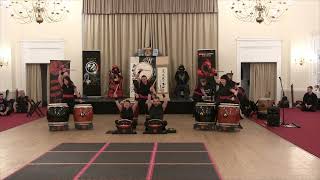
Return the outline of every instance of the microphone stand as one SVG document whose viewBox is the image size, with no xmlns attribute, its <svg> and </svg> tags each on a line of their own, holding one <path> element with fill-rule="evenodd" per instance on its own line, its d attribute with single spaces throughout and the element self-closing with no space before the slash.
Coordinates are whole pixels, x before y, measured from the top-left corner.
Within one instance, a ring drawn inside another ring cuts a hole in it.
<svg viewBox="0 0 320 180">
<path fill-rule="evenodd" d="M 285 107 L 282 107 L 282 121 L 280 125 L 287 128 L 300 128 L 300 126 L 299 126 L 294 123 L 288 123 L 290 124 L 285 123 Z M 281 102 L 283 103 L 283 98 L 286 97 L 284 91 L 282 83 L 282 80 L 280 76 L 279 78 L 281 86 L 282 94 Z"/>
</svg>

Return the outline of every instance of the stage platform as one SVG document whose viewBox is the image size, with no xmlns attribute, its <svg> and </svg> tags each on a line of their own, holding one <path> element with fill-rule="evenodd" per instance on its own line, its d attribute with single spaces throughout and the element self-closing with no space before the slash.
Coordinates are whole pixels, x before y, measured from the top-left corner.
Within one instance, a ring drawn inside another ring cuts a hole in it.
<svg viewBox="0 0 320 180">
<path fill-rule="evenodd" d="M 101 97 L 90 97 L 86 98 L 83 98 L 81 103 L 77 101 L 77 104 L 91 104 L 93 107 L 95 115 L 96 114 L 118 114 L 119 112 L 114 101 L 114 99 Z M 165 113 L 168 114 L 192 114 L 193 110 L 193 102 L 192 98 L 186 99 L 170 98 L 170 100 L 166 109 Z"/>
</svg>

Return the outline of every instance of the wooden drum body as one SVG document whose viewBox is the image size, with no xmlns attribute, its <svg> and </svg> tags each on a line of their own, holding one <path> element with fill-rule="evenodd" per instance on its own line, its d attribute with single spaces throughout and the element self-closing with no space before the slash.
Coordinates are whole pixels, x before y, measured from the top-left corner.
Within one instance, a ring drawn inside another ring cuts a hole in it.
<svg viewBox="0 0 320 180">
<path fill-rule="evenodd" d="M 92 129 L 93 127 L 93 122 L 92 124 L 93 116 L 93 107 L 89 104 L 77 104 L 79 105 L 75 105 L 74 110 L 73 116 L 74 118 L 75 128 L 78 129 L 82 130 L 85 129 L 85 130 Z"/>
<path fill-rule="evenodd" d="M 267 114 L 267 109 L 273 106 L 274 102 L 272 99 L 268 98 L 261 98 L 259 99 L 258 100 L 258 111 L 259 113 L 263 113 Z"/>
<path fill-rule="evenodd" d="M 49 104 L 48 106 L 47 117 L 49 129 L 51 131 L 59 131 L 68 130 L 69 112 L 69 108 L 67 104 L 63 103 L 56 103 L 52 104 Z"/>
<path fill-rule="evenodd" d="M 226 127 L 236 127 L 240 126 L 240 118 L 241 120 L 240 112 L 240 108 L 238 104 L 221 103 L 218 108 L 217 121 L 217 126 Z"/>
<path fill-rule="evenodd" d="M 200 102 L 196 104 L 195 109 L 195 120 L 194 129 L 209 130 L 210 130 L 214 129 L 216 113 L 216 107 L 215 103 L 206 103 Z"/>
</svg>

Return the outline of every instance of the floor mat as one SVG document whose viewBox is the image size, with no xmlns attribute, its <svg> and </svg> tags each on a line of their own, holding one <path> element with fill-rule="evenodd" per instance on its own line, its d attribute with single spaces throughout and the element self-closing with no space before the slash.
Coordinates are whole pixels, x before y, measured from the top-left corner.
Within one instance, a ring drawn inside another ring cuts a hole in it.
<svg viewBox="0 0 320 180">
<path fill-rule="evenodd" d="M 203 143 L 63 143 L 32 162 L 28 165 L 6 178 L 6 180 L 47 180 L 78 179 L 83 180 L 87 179 L 94 180 L 106 179 L 117 180 L 139 180 L 144 179 L 149 180 L 153 179 L 162 180 L 176 179 L 174 180 L 208 180 L 206 179 L 215 180 L 221 179 Z"/>
</svg>

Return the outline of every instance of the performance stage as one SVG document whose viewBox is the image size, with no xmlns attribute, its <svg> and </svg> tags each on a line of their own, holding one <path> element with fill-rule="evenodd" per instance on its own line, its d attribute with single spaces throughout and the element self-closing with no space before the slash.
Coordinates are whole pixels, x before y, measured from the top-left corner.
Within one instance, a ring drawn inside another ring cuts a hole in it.
<svg viewBox="0 0 320 180">
<path fill-rule="evenodd" d="M 90 104 L 93 106 L 94 114 L 118 114 L 119 112 L 116 106 L 114 99 L 101 97 L 89 97 L 87 98 L 83 98 L 81 103 L 78 102 L 78 104 Z M 168 103 L 168 105 L 165 112 L 167 114 L 192 114 L 193 110 L 193 101 L 191 98 L 187 99 L 183 99 L 171 98 Z"/>
</svg>

